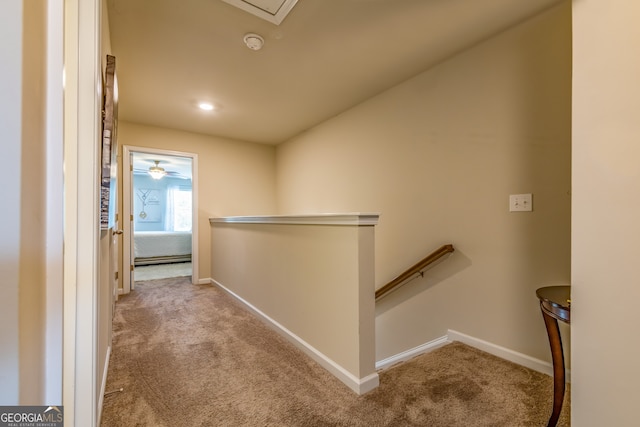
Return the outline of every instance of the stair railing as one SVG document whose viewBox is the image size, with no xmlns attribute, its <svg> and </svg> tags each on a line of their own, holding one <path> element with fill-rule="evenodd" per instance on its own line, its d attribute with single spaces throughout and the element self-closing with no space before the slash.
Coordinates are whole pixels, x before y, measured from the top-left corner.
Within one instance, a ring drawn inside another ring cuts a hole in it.
<svg viewBox="0 0 640 427">
<path fill-rule="evenodd" d="M 452 244 L 446 244 L 436 250 L 395 278 L 375 292 L 375 297 L 376 301 L 391 292 L 417 274 L 424 275 L 423 271 L 430 265 L 449 253 L 454 252 L 454 248 Z"/>
</svg>

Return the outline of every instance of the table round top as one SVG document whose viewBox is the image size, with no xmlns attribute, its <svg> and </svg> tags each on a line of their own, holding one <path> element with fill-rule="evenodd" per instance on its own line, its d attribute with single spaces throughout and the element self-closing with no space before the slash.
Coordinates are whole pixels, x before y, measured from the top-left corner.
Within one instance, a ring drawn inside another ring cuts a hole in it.
<svg viewBox="0 0 640 427">
<path fill-rule="evenodd" d="M 541 302 L 542 306 L 548 314 L 558 319 L 566 322 L 570 322 L 571 291 L 571 286 L 551 286 L 537 289 L 536 293 Z"/>
<path fill-rule="evenodd" d="M 570 308 L 571 286 L 551 286 L 537 289 L 536 293 L 539 299 L 551 303 L 552 305 L 567 309 Z"/>
</svg>

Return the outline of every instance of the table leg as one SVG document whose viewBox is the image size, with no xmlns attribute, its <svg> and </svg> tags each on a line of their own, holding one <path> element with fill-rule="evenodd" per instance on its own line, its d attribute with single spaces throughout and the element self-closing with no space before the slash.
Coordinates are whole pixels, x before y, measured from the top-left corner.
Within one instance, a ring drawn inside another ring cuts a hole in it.
<svg viewBox="0 0 640 427">
<path fill-rule="evenodd" d="M 562 409 L 565 390 L 565 368 L 562 343 L 558 323 L 558 321 L 545 312 L 544 308 L 541 306 L 543 316 L 549 339 L 551 349 L 554 375 L 554 393 L 553 410 L 547 425 L 547 427 L 552 427 L 556 426 L 558 420 Z"/>
</svg>

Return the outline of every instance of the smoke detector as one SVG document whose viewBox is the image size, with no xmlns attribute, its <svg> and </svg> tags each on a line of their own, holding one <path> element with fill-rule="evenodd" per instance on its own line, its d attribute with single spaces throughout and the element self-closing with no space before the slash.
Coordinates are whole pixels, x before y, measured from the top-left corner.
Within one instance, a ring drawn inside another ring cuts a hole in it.
<svg viewBox="0 0 640 427">
<path fill-rule="evenodd" d="M 256 51 L 261 49 L 262 48 L 264 44 L 264 40 L 260 35 L 252 33 L 249 33 L 244 36 L 244 42 L 249 49 L 254 50 Z"/>
</svg>

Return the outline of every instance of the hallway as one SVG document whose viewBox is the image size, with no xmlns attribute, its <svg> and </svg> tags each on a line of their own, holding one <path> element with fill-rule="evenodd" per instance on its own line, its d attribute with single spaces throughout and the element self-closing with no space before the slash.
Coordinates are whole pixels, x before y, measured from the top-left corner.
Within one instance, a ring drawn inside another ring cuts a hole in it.
<svg viewBox="0 0 640 427">
<path fill-rule="evenodd" d="M 185 278 L 140 282 L 132 293 L 123 297 L 117 304 L 114 322 L 114 341 L 108 375 L 102 420 L 103 427 L 140 426 L 367 426 L 544 426 L 550 410 L 552 383 L 550 377 L 516 365 L 460 343 L 452 343 L 380 373 L 380 387 L 360 397 L 246 310 L 226 293 L 212 285 L 193 285 Z M 559 426 L 569 426 L 570 401 L 568 396 Z"/>
</svg>

